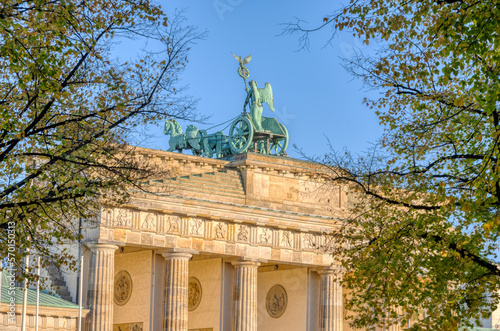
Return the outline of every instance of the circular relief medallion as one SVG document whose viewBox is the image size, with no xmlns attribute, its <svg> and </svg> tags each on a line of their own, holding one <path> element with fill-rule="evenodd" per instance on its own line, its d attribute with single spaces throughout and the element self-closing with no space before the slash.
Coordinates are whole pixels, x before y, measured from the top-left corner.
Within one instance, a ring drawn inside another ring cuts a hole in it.
<svg viewBox="0 0 500 331">
<path fill-rule="evenodd" d="M 194 277 L 190 277 L 189 279 L 188 288 L 188 310 L 190 311 L 194 311 L 199 305 L 201 301 L 202 294 L 202 290 L 201 285 L 198 279 Z"/>
<path fill-rule="evenodd" d="M 278 318 L 282 316 L 286 309 L 288 300 L 286 290 L 280 285 L 274 285 L 268 292 L 266 298 L 266 309 L 270 316 L 274 318 Z"/>
<path fill-rule="evenodd" d="M 131 296 L 132 290 L 132 280 L 130 275 L 126 270 L 121 270 L 116 274 L 114 282 L 114 301 L 117 305 L 122 306 L 126 304 L 129 300 Z"/>
</svg>

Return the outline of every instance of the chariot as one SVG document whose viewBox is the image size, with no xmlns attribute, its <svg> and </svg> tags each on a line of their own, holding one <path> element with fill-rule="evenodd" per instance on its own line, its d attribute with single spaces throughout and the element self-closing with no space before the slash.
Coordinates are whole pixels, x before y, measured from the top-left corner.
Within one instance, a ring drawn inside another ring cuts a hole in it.
<svg viewBox="0 0 500 331">
<path fill-rule="evenodd" d="M 262 125 L 263 131 L 257 131 L 249 112 L 244 112 L 231 122 L 228 137 L 221 131 L 209 135 L 206 130 L 199 130 L 193 124 L 187 127 L 186 133 L 183 133 L 181 127 L 175 120 L 166 121 L 164 133 L 172 135 L 169 142 L 170 147 L 168 151 L 191 149 L 194 155 L 198 156 L 213 157 L 214 153 L 219 158 L 232 155 L 249 152 L 257 152 L 270 155 L 286 155 L 289 139 L 287 128 L 284 124 L 280 123 L 274 118 L 262 117 Z"/>
<path fill-rule="evenodd" d="M 249 151 L 258 152 L 271 155 L 285 155 L 289 139 L 287 128 L 284 124 L 278 122 L 276 118 L 262 117 L 262 131 L 257 131 L 249 113 L 245 112 L 233 121 L 229 130 L 229 146 L 233 154 L 245 153 Z"/>
</svg>

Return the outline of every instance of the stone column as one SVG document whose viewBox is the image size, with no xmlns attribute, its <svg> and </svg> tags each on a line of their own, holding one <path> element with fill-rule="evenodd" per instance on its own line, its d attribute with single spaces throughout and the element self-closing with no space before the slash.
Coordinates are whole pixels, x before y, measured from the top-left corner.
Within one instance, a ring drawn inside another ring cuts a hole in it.
<svg viewBox="0 0 500 331">
<path fill-rule="evenodd" d="M 90 312 L 87 316 L 88 331 L 113 331 L 113 314 L 114 292 L 114 258 L 115 252 L 118 246 L 110 244 L 96 243 L 90 243 L 86 245 L 91 250 L 90 258 L 87 303 Z"/>
<path fill-rule="evenodd" d="M 257 270 L 260 263 L 252 261 L 236 261 L 232 263 L 235 268 L 235 274 L 234 285 L 235 283 L 233 305 L 234 303 L 233 324 L 233 331 L 257 331 Z"/>
<path fill-rule="evenodd" d="M 343 331 L 343 302 L 342 289 L 339 280 L 341 269 L 330 267 L 318 271 L 321 277 L 320 302 L 320 331 Z"/>
<path fill-rule="evenodd" d="M 189 261 L 192 256 L 192 254 L 188 252 L 176 251 L 178 252 L 172 252 L 162 253 L 162 254 L 166 261 L 165 291 L 164 294 L 164 310 L 165 314 L 164 319 L 164 331 L 188 331 L 188 267 Z"/>
<path fill-rule="evenodd" d="M 389 331 L 400 331 L 402 330 L 401 326 L 397 325 L 394 325 L 390 326 L 386 329 Z"/>
<path fill-rule="evenodd" d="M 394 324 L 385 328 L 387 329 L 385 330 L 390 331 L 402 331 L 402 329 L 401 325 L 397 324 Z M 398 307 L 396 310 L 398 315 L 402 315 L 402 311 L 401 307 Z"/>
</svg>

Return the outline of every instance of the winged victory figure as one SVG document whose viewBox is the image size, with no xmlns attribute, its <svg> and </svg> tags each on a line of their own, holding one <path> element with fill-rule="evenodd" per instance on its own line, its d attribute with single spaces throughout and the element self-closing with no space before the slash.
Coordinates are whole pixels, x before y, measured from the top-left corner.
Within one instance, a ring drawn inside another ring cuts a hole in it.
<svg viewBox="0 0 500 331">
<path fill-rule="evenodd" d="M 253 122 L 257 131 L 264 131 L 262 124 L 262 118 L 263 108 L 262 103 L 266 103 L 271 111 L 275 112 L 274 105 L 273 94 L 271 85 L 269 83 L 265 83 L 265 88 L 261 89 L 257 88 L 257 84 L 255 81 L 251 80 L 249 84 L 251 88 L 248 90 L 246 99 L 243 108 L 250 104 L 250 114 Z"/>
<path fill-rule="evenodd" d="M 238 61 L 240 65 L 240 67 L 246 70 L 247 70 L 245 66 L 247 64 L 250 62 L 252 55 L 250 55 L 246 57 L 243 59 L 239 56 L 236 56 L 233 52 L 232 54 Z"/>
</svg>

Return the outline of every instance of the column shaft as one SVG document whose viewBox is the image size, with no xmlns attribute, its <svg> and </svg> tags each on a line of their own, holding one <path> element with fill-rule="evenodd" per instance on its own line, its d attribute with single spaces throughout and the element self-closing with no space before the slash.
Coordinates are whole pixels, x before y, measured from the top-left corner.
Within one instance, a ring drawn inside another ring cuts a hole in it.
<svg viewBox="0 0 500 331">
<path fill-rule="evenodd" d="M 401 325 L 397 324 L 393 324 L 393 325 L 386 327 L 387 331 L 401 331 L 402 329 Z M 402 315 L 402 311 L 401 307 L 397 307 L 396 310 L 398 315 Z"/>
<path fill-rule="evenodd" d="M 342 289 L 338 279 L 335 279 L 339 276 L 335 274 L 334 269 L 326 269 L 318 271 L 321 276 L 320 320 L 320 331 L 343 331 L 343 302 Z"/>
<path fill-rule="evenodd" d="M 193 254 L 176 252 L 174 253 L 164 253 L 163 255 L 166 261 L 165 292 L 164 299 L 165 315 L 164 319 L 165 323 L 164 328 L 165 331 L 188 331 L 188 279 L 189 281 L 188 269 L 189 261 L 192 255 Z"/>
<path fill-rule="evenodd" d="M 257 331 L 257 272 L 259 263 L 251 261 L 239 261 L 232 263 L 235 268 L 235 287 L 233 305 L 234 303 L 233 327 L 233 331 Z"/>
<path fill-rule="evenodd" d="M 113 331 L 113 325 L 114 274 L 114 255 L 118 246 L 114 245 L 97 243 L 87 244 L 91 251 L 90 260 L 87 305 L 90 310 L 90 312 L 87 318 L 87 323 L 89 331 Z"/>
</svg>

